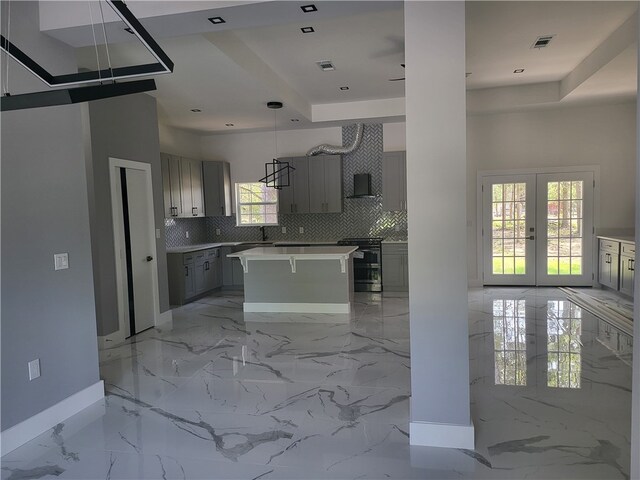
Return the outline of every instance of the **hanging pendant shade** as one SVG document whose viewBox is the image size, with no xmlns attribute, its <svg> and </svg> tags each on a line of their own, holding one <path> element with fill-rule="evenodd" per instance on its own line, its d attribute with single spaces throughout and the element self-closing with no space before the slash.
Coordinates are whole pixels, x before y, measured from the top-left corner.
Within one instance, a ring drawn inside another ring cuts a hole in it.
<svg viewBox="0 0 640 480">
<path fill-rule="evenodd" d="M 278 160 L 277 143 L 277 122 L 276 111 L 284 106 L 281 102 L 273 101 L 267 102 L 267 107 L 274 110 L 274 125 L 275 147 L 275 158 L 270 162 L 265 163 L 265 176 L 258 181 L 266 184 L 266 186 L 279 190 L 290 185 L 290 172 L 296 169 L 287 162 L 282 162 Z"/>
</svg>

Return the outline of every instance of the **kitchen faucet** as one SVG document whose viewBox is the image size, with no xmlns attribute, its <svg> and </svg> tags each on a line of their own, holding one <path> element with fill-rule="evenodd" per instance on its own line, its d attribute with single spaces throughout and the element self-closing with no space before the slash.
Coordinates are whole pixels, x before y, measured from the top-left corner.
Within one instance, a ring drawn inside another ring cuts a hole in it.
<svg viewBox="0 0 640 480">
<path fill-rule="evenodd" d="M 261 226 L 260 229 L 262 237 L 262 241 L 266 241 L 268 237 L 267 238 L 266 232 L 266 228 L 265 226 Z"/>
</svg>

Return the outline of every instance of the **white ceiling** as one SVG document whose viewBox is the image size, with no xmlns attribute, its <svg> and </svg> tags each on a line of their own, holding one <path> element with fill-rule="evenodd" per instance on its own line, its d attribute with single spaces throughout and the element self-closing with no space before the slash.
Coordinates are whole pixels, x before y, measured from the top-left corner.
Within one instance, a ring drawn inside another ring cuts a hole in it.
<svg viewBox="0 0 640 480">
<path fill-rule="evenodd" d="M 158 105 L 164 124 L 203 133 L 273 129 L 274 113 L 266 108 L 266 101 L 282 100 L 286 107 L 277 113 L 279 128 L 299 128 L 344 123 L 351 103 L 354 112 L 367 112 L 368 118 L 399 118 L 403 103 L 380 99 L 401 99 L 404 95 L 404 81 L 390 82 L 390 78 L 404 77 L 404 31 L 402 2 L 335 2 L 315 1 L 319 12 L 305 15 L 299 7 L 312 1 L 246 3 L 214 10 L 211 2 L 192 2 L 195 10 L 152 16 L 154 2 L 145 2 L 145 12 L 136 12 L 137 1 L 128 4 L 175 62 L 174 74 L 156 77 Z M 637 2 L 476 2 L 467 2 L 467 69 L 468 103 L 471 112 L 538 107 L 544 105 L 573 104 L 634 98 L 636 94 L 636 48 L 626 23 L 637 7 Z M 46 32 L 77 46 L 90 44 L 86 22 L 60 27 L 61 19 L 47 22 L 58 27 Z M 113 62 L 138 62 L 144 50 L 129 41 L 110 46 Z M 89 47 L 77 49 L 81 65 L 95 64 L 95 48 Z M 530 49 L 538 35 L 556 35 L 546 49 Z M 314 62 L 331 59 L 337 70 L 323 73 Z M 205 19 L 214 13 L 228 22 L 216 28 Z M 323 109 L 325 122 L 313 122 L 319 104 Z M 304 34 L 299 29 L 311 25 L 316 33 Z M 512 73 L 517 67 L 526 69 L 521 75 Z M 132 36 L 126 34 L 118 40 L 129 40 Z M 339 86 L 348 86 L 350 90 L 340 91 Z M 192 108 L 203 110 L 192 114 Z"/>
</svg>

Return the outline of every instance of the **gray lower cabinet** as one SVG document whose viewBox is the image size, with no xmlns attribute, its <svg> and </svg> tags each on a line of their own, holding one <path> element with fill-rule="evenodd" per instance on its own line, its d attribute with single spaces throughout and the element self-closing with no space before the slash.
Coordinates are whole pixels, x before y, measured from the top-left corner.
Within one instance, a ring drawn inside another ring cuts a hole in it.
<svg viewBox="0 0 640 480">
<path fill-rule="evenodd" d="M 600 284 L 613 289 L 618 290 L 619 286 L 618 282 L 619 278 L 619 259 L 620 243 L 609 239 L 599 239 L 599 250 L 598 281 Z"/>
<path fill-rule="evenodd" d="M 635 276 L 634 272 L 635 254 L 635 244 L 623 242 L 620 249 L 619 280 L 620 278 L 619 288 L 620 292 L 633 297 L 634 291 L 634 284 Z"/>
<path fill-rule="evenodd" d="M 406 159 L 405 152 L 400 151 L 396 152 L 384 152 L 382 164 L 383 168 L 382 185 L 382 191 L 383 211 L 406 211 L 407 207 L 407 192 L 406 188 L 407 184 Z"/>
<path fill-rule="evenodd" d="M 382 244 L 382 273 L 383 291 L 408 291 L 408 248 L 406 243 Z"/>
<path fill-rule="evenodd" d="M 230 173 L 230 163 L 221 161 L 203 161 L 203 185 L 205 208 L 206 216 L 230 216 L 233 214 L 232 209 L 232 197 Z"/>
<path fill-rule="evenodd" d="M 169 293 L 170 304 L 175 305 L 182 305 L 200 295 L 222 286 L 222 264 L 220 260 L 220 248 L 191 252 L 189 253 L 167 253 L 168 263 Z"/>
<path fill-rule="evenodd" d="M 286 214 L 296 214 L 309 213 L 310 209 L 309 190 L 309 157 L 294 157 L 280 158 L 280 162 L 286 162 L 295 169 L 290 171 L 289 180 L 290 185 L 279 190 L 279 213 Z"/>
<path fill-rule="evenodd" d="M 228 258 L 227 255 L 242 250 L 242 248 L 222 247 L 220 254 L 222 258 L 222 276 L 223 286 L 228 287 L 239 287 L 244 286 L 244 273 L 239 258 Z"/>
<path fill-rule="evenodd" d="M 341 213 L 343 208 L 342 158 L 338 155 L 320 155 L 309 157 L 309 213 Z"/>
</svg>

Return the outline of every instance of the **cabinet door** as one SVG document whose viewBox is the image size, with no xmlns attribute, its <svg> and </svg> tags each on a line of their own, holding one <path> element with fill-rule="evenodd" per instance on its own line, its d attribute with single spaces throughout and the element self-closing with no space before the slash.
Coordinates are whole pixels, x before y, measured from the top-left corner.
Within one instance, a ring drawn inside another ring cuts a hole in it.
<svg viewBox="0 0 640 480">
<path fill-rule="evenodd" d="M 170 159 L 170 155 L 161 152 L 161 167 L 163 187 L 164 210 L 164 214 L 165 218 L 169 218 L 173 216 L 173 212 L 171 198 L 170 165 L 169 167 Z"/>
<path fill-rule="evenodd" d="M 278 193 L 278 207 L 279 213 L 286 214 L 291 214 L 295 213 L 295 197 L 294 193 L 295 183 L 298 173 L 297 169 L 290 173 L 290 185 L 281 188 Z M 294 162 L 294 158 L 288 157 L 278 159 L 282 162 L 288 162 L 293 167 L 295 167 Z"/>
<path fill-rule="evenodd" d="M 609 263 L 609 259 L 610 253 L 601 251 L 600 250 L 599 255 L 598 281 L 602 285 L 612 288 L 611 273 L 611 264 Z"/>
<path fill-rule="evenodd" d="M 195 272 L 195 264 L 191 263 L 191 264 L 184 265 L 184 298 L 187 299 L 192 297 L 196 295 Z"/>
<path fill-rule="evenodd" d="M 184 211 L 183 207 L 181 171 L 181 165 L 180 158 L 169 154 L 168 159 L 169 166 L 170 198 L 170 203 L 173 208 L 173 212 L 172 216 L 182 216 Z"/>
<path fill-rule="evenodd" d="M 310 209 L 309 188 L 309 158 L 305 156 L 306 157 L 297 157 L 292 159 L 292 165 L 295 169 L 292 173 L 293 197 L 293 213 L 309 213 Z"/>
<path fill-rule="evenodd" d="M 309 213 L 324 213 L 325 205 L 325 185 L 324 162 L 324 158 L 320 156 L 309 157 Z"/>
<path fill-rule="evenodd" d="M 181 158 L 180 161 L 181 190 L 182 204 L 182 214 L 179 216 L 186 217 L 192 217 L 192 208 L 193 204 L 191 180 L 191 162 L 185 158 Z"/>
<path fill-rule="evenodd" d="M 382 259 L 383 290 L 388 291 L 402 291 L 405 287 L 405 280 L 404 255 L 398 254 L 383 254 Z"/>
<path fill-rule="evenodd" d="M 244 271 L 240 261 L 238 258 L 233 258 L 231 261 L 232 268 L 233 284 L 237 286 L 240 285 L 244 285 Z"/>
<path fill-rule="evenodd" d="M 619 291 L 630 296 L 633 296 L 634 282 L 634 257 L 629 256 L 625 255 L 620 255 L 620 284 Z"/>
<path fill-rule="evenodd" d="M 221 162 L 205 161 L 203 163 L 203 178 L 205 206 L 205 211 L 207 216 L 218 216 L 223 215 L 222 194 L 222 167 Z"/>
<path fill-rule="evenodd" d="M 342 166 L 342 158 L 338 155 L 326 156 L 324 159 L 325 196 L 325 213 L 341 213 L 343 209 L 343 189 Z"/>
<path fill-rule="evenodd" d="M 382 179 L 383 211 L 400 211 L 406 209 L 406 165 L 404 152 L 387 152 L 383 154 L 383 177 Z"/>
<path fill-rule="evenodd" d="M 203 179 L 202 168 L 202 161 L 190 159 L 192 160 L 188 160 L 190 167 L 192 207 L 191 212 L 192 216 L 204 217 L 204 209 Z"/>
</svg>

